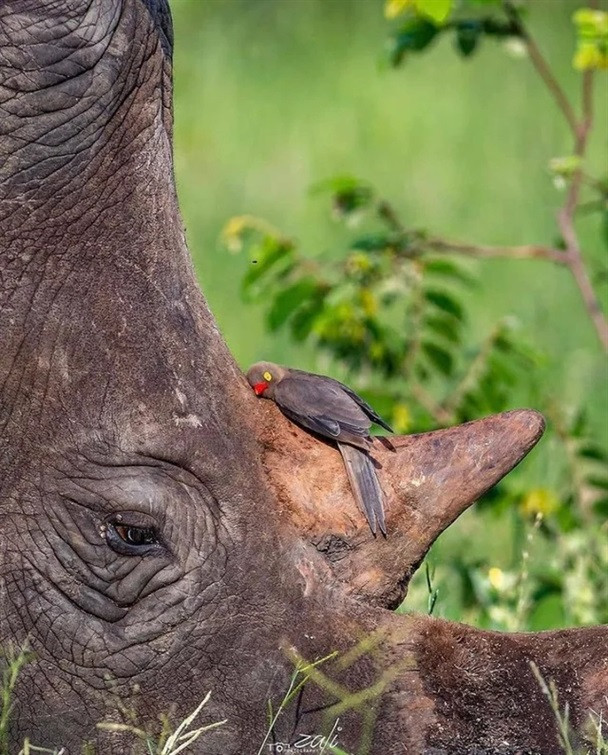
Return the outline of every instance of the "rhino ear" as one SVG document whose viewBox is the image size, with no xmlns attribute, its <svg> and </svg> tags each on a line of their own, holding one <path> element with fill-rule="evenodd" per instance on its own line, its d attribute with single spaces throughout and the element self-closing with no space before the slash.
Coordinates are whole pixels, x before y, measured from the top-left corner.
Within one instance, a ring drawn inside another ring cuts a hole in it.
<svg viewBox="0 0 608 755">
<path fill-rule="evenodd" d="M 456 518 L 505 475 L 525 456 L 541 437 L 545 424 L 542 415 L 532 410 L 515 410 L 436 432 L 391 438 L 394 451 L 376 443 L 373 455 L 377 462 L 380 481 L 386 497 L 388 538 L 373 537 L 364 517 L 354 502 L 337 449 L 316 439 L 281 420 L 275 406 L 266 408 L 272 431 L 261 439 L 266 443 L 266 465 L 281 508 L 277 515 L 285 529 L 294 529 L 297 536 L 315 546 L 325 557 L 335 577 L 349 592 L 373 604 L 393 607 L 405 597 L 410 578 L 435 540 Z"/>
</svg>

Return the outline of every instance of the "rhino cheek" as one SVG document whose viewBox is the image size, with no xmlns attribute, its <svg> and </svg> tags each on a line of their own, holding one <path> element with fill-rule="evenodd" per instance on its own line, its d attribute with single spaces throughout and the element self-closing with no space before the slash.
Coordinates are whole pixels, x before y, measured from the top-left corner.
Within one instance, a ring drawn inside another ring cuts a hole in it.
<svg viewBox="0 0 608 755">
<path fill-rule="evenodd" d="M 11 554 L 15 573 L 22 573 L 9 589 L 24 630 L 39 639 L 50 659 L 96 667 L 100 674 L 123 675 L 126 667 L 135 668 L 136 660 L 142 669 L 153 660 L 158 648 L 142 646 L 155 640 L 172 645 L 172 635 L 220 613 L 216 604 L 222 589 L 225 558 L 215 527 L 216 516 L 210 510 L 217 505 L 201 483 L 183 470 L 167 465 L 167 469 L 110 465 L 85 475 L 54 474 L 23 488 L 19 497 L 38 509 L 36 515 L 29 515 L 29 509 L 7 521 L 15 547 Z M 163 545 L 144 550 L 144 556 L 113 553 L 107 542 L 103 523 L 117 512 L 134 510 L 156 522 Z M 37 617 L 33 626 L 29 617 Z"/>
</svg>

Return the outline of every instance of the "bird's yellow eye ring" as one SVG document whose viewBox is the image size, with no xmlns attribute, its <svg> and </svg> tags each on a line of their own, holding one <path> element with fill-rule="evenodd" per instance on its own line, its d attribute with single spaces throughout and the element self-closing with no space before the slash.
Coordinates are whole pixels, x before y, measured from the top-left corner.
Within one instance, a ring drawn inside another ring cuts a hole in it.
<svg viewBox="0 0 608 755">
<path fill-rule="evenodd" d="M 263 373 L 263 376 L 264 380 L 269 381 L 273 380 L 272 379 L 272 376 L 270 372 L 267 371 Z"/>
</svg>

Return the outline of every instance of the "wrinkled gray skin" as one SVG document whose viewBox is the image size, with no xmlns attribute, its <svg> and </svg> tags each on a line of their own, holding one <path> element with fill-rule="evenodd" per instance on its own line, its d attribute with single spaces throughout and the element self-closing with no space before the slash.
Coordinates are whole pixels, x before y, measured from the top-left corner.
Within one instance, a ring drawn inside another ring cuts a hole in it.
<svg viewBox="0 0 608 755">
<path fill-rule="evenodd" d="M 153 0 L 10 0 L 0 3 L 0 449 L 0 643 L 29 641 L 38 659 L 24 670 L 15 689 L 10 752 L 17 752 L 25 735 L 35 744 L 79 753 L 83 740 L 95 740 L 100 754 L 142 750 L 131 735 L 98 731 L 96 721 L 123 720 L 119 708 L 134 710 L 138 726 L 158 728 L 158 714 L 169 712 L 179 722 L 211 689 L 213 696 L 200 721 L 229 720 L 190 750 L 207 755 L 256 752 L 266 730 L 267 700 L 281 701 L 294 667 L 281 647 L 292 644 L 307 659 L 350 648 L 378 627 L 385 631 L 379 647 L 331 676 L 353 689 L 367 688 L 388 669 L 393 676 L 374 701 L 373 753 L 419 753 L 432 746 L 457 754 L 476 744 L 485 752 L 556 751 L 552 716 L 528 668 L 531 657 L 564 691 L 576 723 L 603 698 L 597 680 L 605 662 L 606 634 L 601 629 L 527 636 L 496 635 L 422 617 L 397 617 L 375 605 L 394 605 L 432 541 L 462 510 L 521 459 L 543 431 L 534 413 L 514 413 L 430 436 L 402 440 L 405 449 L 384 462 L 386 475 L 393 474 L 388 541 L 376 543 L 353 507 L 350 523 L 338 520 L 325 538 L 316 535 L 315 508 L 307 505 L 304 486 L 326 469 L 333 498 L 314 492 L 316 505 L 341 512 L 349 499 L 334 451 L 270 418 L 281 449 L 306 448 L 266 470 L 261 443 L 272 405 L 261 409 L 228 353 L 198 289 L 185 246 L 173 185 L 171 143 L 171 29 L 167 7 Z M 277 727 L 277 738 L 291 742 L 295 733 L 322 731 L 321 706 L 336 700 L 309 683 L 300 705 L 288 708 Z M 348 708 L 340 711 L 340 746 L 357 751 L 366 720 Z M 267 476 L 285 468 L 297 497 Z M 126 544 L 119 538 L 129 530 L 147 535 L 143 544 Z M 398 462 L 407 470 L 401 483 L 395 475 Z M 300 474 L 309 456 L 316 466 Z M 289 518 L 302 505 L 302 517 Z"/>
<path fill-rule="evenodd" d="M 177 699 L 181 714 L 214 689 L 208 719 L 231 718 L 233 728 L 217 734 L 205 752 L 237 752 L 236 725 L 250 719 L 252 734 L 261 732 L 265 718 L 258 713 L 270 685 L 285 683 L 285 672 L 251 650 L 250 634 L 263 636 L 286 622 L 268 595 L 268 583 L 280 594 L 286 566 L 279 571 L 281 545 L 272 529 L 247 538 L 249 506 L 269 500 L 245 450 L 252 441 L 230 404 L 231 392 L 239 389 L 238 373 L 219 338 L 204 349 L 212 323 L 194 279 L 177 210 L 171 165 L 170 61 L 171 29 L 167 10 L 161 4 L 104 0 L 47 3 L 22 1 L 0 5 L 2 172 L 0 227 L 2 231 L 2 312 L 0 489 L 2 532 L 2 638 L 30 639 L 39 660 L 24 672 L 16 712 L 15 737 L 28 733 L 36 744 L 70 746 L 95 735 L 94 722 L 109 717 L 101 691 L 129 697 L 134 684 L 143 690 L 133 704 L 145 711 L 167 711 Z M 103 527 L 119 513 L 127 521 L 155 527 L 164 543 L 143 556 L 119 555 L 108 546 Z M 283 599 L 292 611 L 300 611 L 296 594 Z"/>
</svg>

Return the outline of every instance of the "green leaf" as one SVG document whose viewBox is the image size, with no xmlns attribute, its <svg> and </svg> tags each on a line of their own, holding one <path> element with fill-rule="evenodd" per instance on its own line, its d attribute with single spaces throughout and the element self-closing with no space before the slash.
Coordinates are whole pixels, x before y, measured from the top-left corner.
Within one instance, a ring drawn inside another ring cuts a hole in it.
<svg viewBox="0 0 608 755">
<path fill-rule="evenodd" d="M 463 57 L 469 57 L 476 49 L 483 33 L 483 25 L 479 22 L 474 20 L 461 21 L 457 24 L 455 41 L 457 49 L 461 53 Z"/>
<path fill-rule="evenodd" d="M 459 408 L 459 418 L 463 421 L 467 421 L 479 417 L 479 415 L 483 413 L 479 400 L 479 398 L 475 392 L 468 392 L 463 399 Z"/>
<path fill-rule="evenodd" d="M 551 158 L 548 165 L 550 171 L 555 175 L 567 178 L 571 177 L 580 167 L 582 163 L 582 158 L 577 155 L 565 155 L 567 156 L 562 156 Z"/>
<path fill-rule="evenodd" d="M 517 376 L 516 365 L 513 360 L 509 355 L 493 350 L 488 357 L 487 368 L 489 376 L 491 380 L 498 380 L 507 385 L 514 385 L 517 381 Z"/>
<path fill-rule="evenodd" d="M 459 302 L 450 294 L 443 290 L 437 289 L 427 289 L 425 292 L 425 296 L 428 302 L 443 311 L 451 315 L 460 321 L 464 321 L 464 314 L 463 309 Z"/>
<path fill-rule="evenodd" d="M 591 460 L 603 461 L 608 461 L 608 452 L 598 446 L 590 443 L 582 447 L 578 450 L 578 455 Z"/>
<path fill-rule="evenodd" d="M 428 368 L 423 362 L 417 361 L 414 367 L 414 372 L 416 376 L 420 381 L 424 383 L 430 376 Z"/>
<path fill-rule="evenodd" d="M 318 283 L 313 277 L 308 277 L 300 280 L 290 286 L 281 290 L 276 296 L 267 314 L 267 319 L 268 325 L 271 331 L 275 331 L 284 324 L 295 311 L 308 299 L 313 295 L 318 288 Z"/>
<path fill-rule="evenodd" d="M 608 490 L 608 478 L 598 477 L 588 477 L 587 480 L 588 484 L 593 487 L 604 490 Z"/>
<path fill-rule="evenodd" d="M 311 185 L 309 191 L 311 195 L 326 193 L 338 193 L 360 189 L 364 189 L 371 192 L 371 187 L 365 182 L 352 175 L 343 174 L 334 176 L 318 181 Z"/>
<path fill-rule="evenodd" d="M 570 532 L 576 529 L 579 525 L 572 499 L 566 500 L 564 505 L 556 512 L 556 517 L 560 530 L 564 532 Z"/>
<path fill-rule="evenodd" d="M 521 27 L 515 19 L 508 21 L 499 20 L 489 17 L 481 20 L 484 34 L 500 38 L 513 37 L 521 37 Z"/>
<path fill-rule="evenodd" d="M 440 311 L 436 314 L 428 317 L 425 321 L 425 326 L 436 334 L 444 338 L 451 343 L 456 344 L 460 343 L 461 339 L 461 331 L 459 322 L 451 316 L 447 316 Z"/>
<path fill-rule="evenodd" d="M 605 497 L 598 500 L 593 504 L 593 508 L 596 513 L 604 519 L 608 519 L 608 497 Z"/>
<path fill-rule="evenodd" d="M 518 363 L 524 368 L 528 369 L 541 363 L 540 354 L 523 342 L 514 339 L 514 335 L 511 329 L 506 328 L 497 334 L 494 340 L 494 347 L 496 351 L 501 353 L 507 357 L 512 364 Z"/>
<path fill-rule="evenodd" d="M 394 243 L 394 239 L 391 235 L 380 233 L 368 234 L 354 240 L 351 245 L 353 249 L 356 249 L 366 251 L 380 251 L 385 249 Z"/>
<path fill-rule="evenodd" d="M 437 24 L 440 25 L 444 23 L 449 15 L 452 7 L 453 0 L 415 0 L 416 9 L 420 15 L 425 16 Z"/>
<path fill-rule="evenodd" d="M 434 365 L 437 370 L 446 376 L 450 376 L 453 372 L 453 357 L 446 349 L 434 342 L 428 341 L 422 342 L 422 349 L 431 363 Z"/>
<path fill-rule="evenodd" d="M 288 262 L 293 260 L 293 246 L 287 242 L 266 236 L 260 244 L 252 247 L 252 252 L 251 267 L 243 278 L 242 285 L 243 291 L 248 291 L 256 281 L 260 278 L 280 261 Z"/>
<path fill-rule="evenodd" d="M 309 336 L 313 329 L 319 316 L 323 311 L 325 293 L 319 292 L 317 296 L 310 299 L 297 310 L 291 319 L 290 324 L 290 328 L 294 339 L 298 342 L 302 342 Z"/>
<path fill-rule="evenodd" d="M 424 268 L 426 273 L 433 275 L 443 276 L 449 279 L 456 280 L 463 283 L 469 287 L 473 287 L 476 283 L 475 278 L 464 268 L 453 261 L 443 258 L 427 258 L 424 263 Z"/>
<path fill-rule="evenodd" d="M 373 192 L 370 186 L 364 182 L 352 176 L 344 175 L 337 176 L 318 182 L 311 187 L 310 192 L 312 194 L 331 192 L 333 196 L 334 209 L 341 215 L 348 215 L 356 211 L 369 206 L 373 199 Z"/>
<path fill-rule="evenodd" d="M 413 17 L 390 39 L 389 56 L 389 62 L 395 67 L 399 66 L 407 52 L 419 52 L 425 49 L 433 40 L 437 35 L 441 28 L 431 22 L 421 17 Z"/>
<path fill-rule="evenodd" d="M 570 434 L 575 438 L 579 438 L 584 437 L 587 433 L 587 417 L 585 409 L 581 408 L 577 413 L 573 419 L 570 430 Z"/>
<path fill-rule="evenodd" d="M 565 617 L 563 603 L 561 595 L 555 592 L 548 595 L 535 603 L 528 622 L 528 629 L 534 631 L 563 627 L 565 622 Z"/>
</svg>

